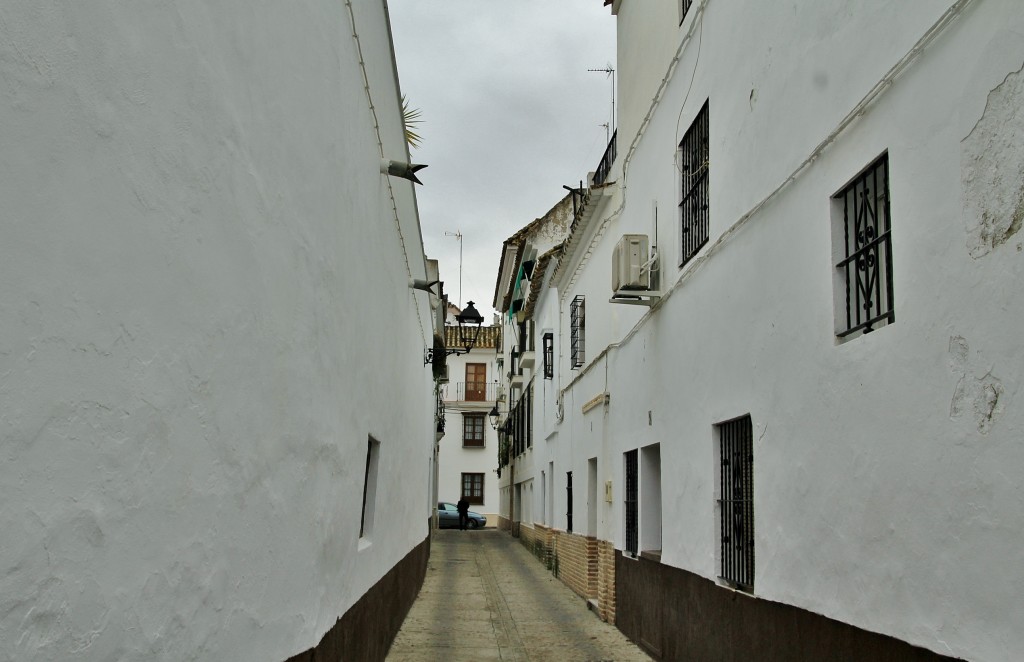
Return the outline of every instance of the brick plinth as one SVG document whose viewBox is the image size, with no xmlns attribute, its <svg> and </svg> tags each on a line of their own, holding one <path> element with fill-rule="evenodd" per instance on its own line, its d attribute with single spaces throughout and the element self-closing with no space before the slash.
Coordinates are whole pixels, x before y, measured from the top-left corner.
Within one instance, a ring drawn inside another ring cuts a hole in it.
<svg viewBox="0 0 1024 662">
<path fill-rule="evenodd" d="M 609 541 L 597 541 L 598 571 L 598 614 L 601 619 L 611 624 L 615 624 L 616 608 L 616 561 L 614 545 Z"/>
<path fill-rule="evenodd" d="M 557 577 L 579 596 L 597 603 L 597 614 L 602 620 L 615 624 L 615 552 L 613 543 L 591 537 L 553 529 L 534 523 L 531 527 L 523 524 L 519 528 L 519 537 L 522 544 L 528 549 Z"/>
</svg>

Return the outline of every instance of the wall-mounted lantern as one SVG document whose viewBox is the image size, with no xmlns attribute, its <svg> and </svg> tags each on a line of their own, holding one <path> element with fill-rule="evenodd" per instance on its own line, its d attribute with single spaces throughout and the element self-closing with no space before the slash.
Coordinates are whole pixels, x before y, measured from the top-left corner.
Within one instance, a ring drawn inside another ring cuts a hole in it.
<svg viewBox="0 0 1024 662">
<path fill-rule="evenodd" d="M 477 341 L 483 321 L 483 317 L 475 308 L 473 301 L 468 301 L 465 310 L 455 317 L 458 324 L 460 347 L 445 349 L 445 356 L 466 354 L 472 350 Z M 431 363 L 434 358 L 434 348 L 428 348 L 425 353 L 424 360 L 424 365 Z"/>
</svg>

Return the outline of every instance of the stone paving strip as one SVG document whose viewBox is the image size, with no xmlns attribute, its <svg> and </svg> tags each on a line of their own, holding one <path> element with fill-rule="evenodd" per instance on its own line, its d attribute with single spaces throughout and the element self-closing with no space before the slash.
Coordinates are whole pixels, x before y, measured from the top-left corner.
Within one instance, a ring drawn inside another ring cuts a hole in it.
<svg viewBox="0 0 1024 662">
<path fill-rule="evenodd" d="M 452 530 L 436 531 L 431 544 L 431 555 L 423 587 L 394 642 L 386 660 L 397 662 L 485 662 L 495 660 L 525 662 L 615 662 L 646 661 L 651 659 L 613 626 L 603 622 L 587 609 L 586 602 L 558 580 L 514 538 L 502 531 L 488 529 L 465 531 Z"/>
</svg>

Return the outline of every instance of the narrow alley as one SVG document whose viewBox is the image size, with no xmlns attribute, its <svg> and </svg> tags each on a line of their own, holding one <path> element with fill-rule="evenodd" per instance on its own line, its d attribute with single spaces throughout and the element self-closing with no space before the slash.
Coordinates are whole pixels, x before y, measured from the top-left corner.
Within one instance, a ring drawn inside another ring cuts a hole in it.
<svg viewBox="0 0 1024 662">
<path fill-rule="evenodd" d="M 387 659 L 395 662 L 443 660 L 447 662 L 499 660 L 536 661 L 626 661 L 651 659 L 613 626 L 603 622 L 587 609 L 585 602 L 546 570 L 518 541 L 502 531 L 487 529 L 474 531 L 436 530 L 432 541 L 429 565 L 422 589 L 393 644 Z"/>
</svg>

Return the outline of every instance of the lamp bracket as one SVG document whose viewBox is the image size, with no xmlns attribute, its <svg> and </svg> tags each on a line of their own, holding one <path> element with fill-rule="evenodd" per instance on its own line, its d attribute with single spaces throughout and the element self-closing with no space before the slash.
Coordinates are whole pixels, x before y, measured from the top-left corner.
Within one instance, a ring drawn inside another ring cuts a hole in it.
<svg viewBox="0 0 1024 662">
<path fill-rule="evenodd" d="M 445 356 L 457 356 L 469 353 L 471 348 L 459 347 L 458 348 L 446 349 L 444 353 Z M 433 362 L 435 355 L 435 350 L 432 348 L 426 348 L 424 352 L 424 365 L 427 365 Z"/>
</svg>

